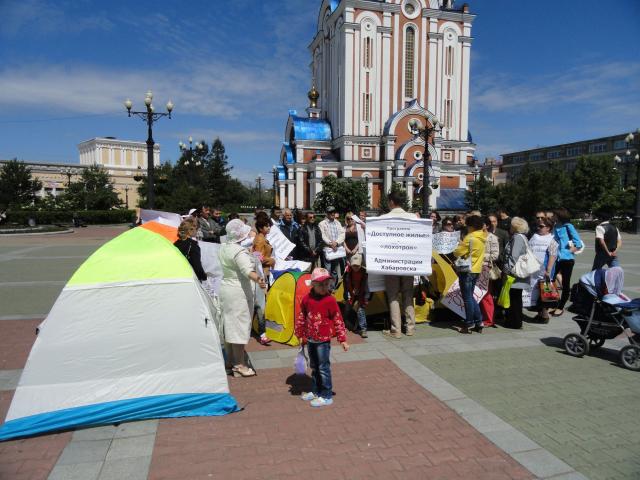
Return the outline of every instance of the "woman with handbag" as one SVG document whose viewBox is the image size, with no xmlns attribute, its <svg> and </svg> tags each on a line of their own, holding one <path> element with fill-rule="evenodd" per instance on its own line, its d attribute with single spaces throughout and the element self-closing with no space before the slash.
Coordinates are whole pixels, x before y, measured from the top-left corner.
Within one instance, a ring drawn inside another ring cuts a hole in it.
<svg viewBox="0 0 640 480">
<path fill-rule="evenodd" d="M 471 216 L 466 219 L 466 226 L 468 229 L 468 233 L 460 242 L 453 253 L 457 259 L 455 265 L 458 274 L 460 289 L 464 304 L 465 314 L 465 325 L 460 329 L 460 333 L 466 334 L 470 334 L 472 327 L 476 332 L 481 333 L 483 328 L 482 315 L 479 305 L 475 300 L 473 295 L 476 283 L 481 273 L 484 261 L 486 235 L 483 229 L 483 219 L 479 216 Z"/>
<path fill-rule="evenodd" d="M 555 273 L 556 277 L 561 280 L 562 292 L 560 300 L 556 309 L 552 309 L 549 313 L 553 316 L 559 316 L 563 314 L 565 305 L 569 298 L 571 283 L 571 277 L 575 261 L 575 254 L 580 253 L 584 249 L 584 245 L 576 229 L 570 222 L 570 214 L 564 207 L 553 211 L 557 222 L 554 229 L 554 238 L 559 243 L 558 256 L 558 260 Z"/>
<path fill-rule="evenodd" d="M 521 329 L 523 320 L 523 313 L 522 290 L 529 287 L 530 282 L 529 275 L 525 276 L 519 276 L 516 272 L 516 266 L 521 258 L 527 254 L 528 250 L 528 242 L 526 236 L 529 230 L 526 220 L 520 217 L 513 217 L 511 220 L 511 226 L 510 230 L 511 238 L 505 247 L 504 264 L 504 273 L 513 278 L 513 282 L 510 287 L 508 294 L 509 300 L 509 307 L 507 308 L 506 321 L 504 325 L 506 328 Z"/>
<path fill-rule="evenodd" d="M 554 271 L 558 250 L 558 244 L 552 233 L 553 222 L 544 215 L 536 217 L 537 225 L 537 232 L 529 239 L 529 247 L 541 263 L 541 267 L 537 274 L 531 275 L 531 306 L 538 308 L 538 313 L 535 320 L 542 323 L 549 323 L 549 306 L 552 304 L 540 295 L 540 289 L 556 290 L 554 284 L 550 282 Z"/>
<path fill-rule="evenodd" d="M 488 230 L 491 225 L 491 221 L 487 215 L 483 219 L 483 230 L 486 235 L 484 262 L 481 277 L 486 276 L 487 292 L 481 300 L 479 305 L 483 318 L 483 323 L 485 327 L 496 327 L 494 320 L 494 313 L 495 309 L 492 292 L 492 283 L 500 279 L 502 272 L 496 263 L 499 257 L 500 252 L 499 241 L 498 237 Z"/>
</svg>

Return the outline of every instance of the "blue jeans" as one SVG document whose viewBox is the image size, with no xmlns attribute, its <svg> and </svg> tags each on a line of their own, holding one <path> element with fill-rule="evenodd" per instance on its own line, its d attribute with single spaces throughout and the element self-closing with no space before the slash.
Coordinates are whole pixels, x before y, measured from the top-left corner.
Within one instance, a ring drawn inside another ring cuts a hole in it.
<svg viewBox="0 0 640 480">
<path fill-rule="evenodd" d="M 478 273 L 459 273 L 459 279 L 460 289 L 464 304 L 466 318 L 464 323 L 468 326 L 482 326 L 482 314 L 479 305 L 475 300 L 473 296 L 474 289 L 479 275 Z"/>
<path fill-rule="evenodd" d="M 330 356 L 331 342 L 326 342 L 318 343 L 308 342 L 308 348 L 309 360 L 311 371 L 313 393 L 326 399 L 332 399 L 332 384 L 330 364 Z"/>
<path fill-rule="evenodd" d="M 367 319 L 366 315 L 365 310 L 364 308 L 359 306 L 357 312 L 358 321 L 360 330 L 362 331 L 366 331 L 367 329 Z"/>
</svg>

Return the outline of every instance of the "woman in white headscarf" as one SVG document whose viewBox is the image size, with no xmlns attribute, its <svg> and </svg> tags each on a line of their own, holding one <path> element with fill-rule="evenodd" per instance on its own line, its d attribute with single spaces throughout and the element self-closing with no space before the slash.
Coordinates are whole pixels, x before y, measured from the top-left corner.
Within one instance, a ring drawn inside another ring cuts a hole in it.
<svg viewBox="0 0 640 480">
<path fill-rule="evenodd" d="M 226 367 L 235 377 L 250 377 L 256 374 L 254 370 L 245 364 L 245 345 L 249 342 L 255 295 L 252 282 L 257 283 L 261 289 L 266 289 L 266 284 L 256 271 L 256 264 L 250 253 L 240 245 L 249 235 L 251 228 L 238 219 L 233 219 L 226 226 L 226 240 L 219 250 L 219 258 L 223 273 L 219 296 L 221 305 L 223 330 L 225 339 Z"/>
</svg>

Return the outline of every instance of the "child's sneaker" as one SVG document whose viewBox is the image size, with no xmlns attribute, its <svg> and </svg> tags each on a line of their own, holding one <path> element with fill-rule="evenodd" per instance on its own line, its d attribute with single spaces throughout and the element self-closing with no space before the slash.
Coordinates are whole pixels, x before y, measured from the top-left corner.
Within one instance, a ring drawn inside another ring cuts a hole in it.
<svg viewBox="0 0 640 480">
<path fill-rule="evenodd" d="M 304 401 L 312 401 L 318 397 L 312 392 L 306 392 L 302 394 L 300 398 Z"/>
<path fill-rule="evenodd" d="M 310 404 L 313 407 L 319 407 L 332 405 L 333 401 L 331 398 L 327 399 L 322 397 L 317 397 L 311 401 Z"/>
</svg>

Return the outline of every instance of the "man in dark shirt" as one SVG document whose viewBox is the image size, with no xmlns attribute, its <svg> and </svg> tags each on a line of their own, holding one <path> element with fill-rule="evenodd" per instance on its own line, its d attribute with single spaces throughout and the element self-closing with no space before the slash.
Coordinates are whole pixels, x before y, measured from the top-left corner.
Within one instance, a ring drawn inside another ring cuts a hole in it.
<svg viewBox="0 0 640 480">
<path fill-rule="evenodd" d="M 619 230 L 606 219 L 596 227 L 595 236 L 595 255 L 592 270 L 600 269 L 606 265 L 609 267 L 619 266 L 618 250 L 622 243 L 621 236 Z"/>
<path fill-rule="evenodd" d="M 301 228 L 299 234 L 299 240 L 298 259 L 304 261 L 312 263 L 314 267 L 322 252 L 323 244 L 321 231 L 315 221 L 315 215 L 312 211 L 306 214 L 306 222 Z"/>
<path fill-rule="evenodd" d="M 278 226 L 287 239 L 297 247 L 289 254 L 292 258 L 297 258 L 298 243 L 299 241 L 298 237 L 298 233 L 300 228 L 299 224 L 293 219 L 293 215 L 292 211 L 288 207 L 284 211 L 282 220 L 280 221 Z"/>
<path fill-rule="evenodd" d="M 498 224 L 497 227 L 509 233 L 511 226 L 511 219 L 507 212 L 505 208 L 499 208 L 497 211 Z"/>
</svg>

